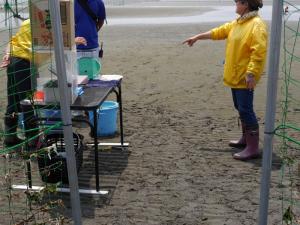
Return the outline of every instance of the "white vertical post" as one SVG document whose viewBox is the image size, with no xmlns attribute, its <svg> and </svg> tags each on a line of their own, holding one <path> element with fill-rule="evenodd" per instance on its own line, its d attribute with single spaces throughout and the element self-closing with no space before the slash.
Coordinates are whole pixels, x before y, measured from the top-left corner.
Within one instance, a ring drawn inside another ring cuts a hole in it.
<svg viewBox="0 0 300 225">
<path fill-rule="evenodd" d="M 63 127 L 67 160 L 67 165 L 69 182 L 71 199 L 72 213 L 73 220 L 75 225 L 81 225 L 81 213 L 80 200 L 78 188 L 78 179 L 76 165 L 72 127 L 70 105 L 70 99 L 68 99 L 67 94 L 68 85 L 67 82 L 66 70 L 64 58 L 64 48 L 63 43 L 61 21 L 59 0 L 49 0 L 51 23 L 52 27 L 55 55 L 56 68 L 57 72 L 59 92 L 60 96 L 60 103 L 62 115 Z"/>
<path fill-rule="evenodd" d="M 276 109 L 277 88 L 279 69 L 281 34 L 282 22 L 283 4 L 283 0 L 273 0 L 271 32 L 269 49 L 268 72 L 268 76 L 267 99 L 265 117 L 265 123 L 263 157 L 262 173 L 261 178 L 260 197 L 259 220 L 259 225 L 267 225 L 268 219 L 269 193 L 270 180 L 272 164 L 273 137 Z"/>
</svg>

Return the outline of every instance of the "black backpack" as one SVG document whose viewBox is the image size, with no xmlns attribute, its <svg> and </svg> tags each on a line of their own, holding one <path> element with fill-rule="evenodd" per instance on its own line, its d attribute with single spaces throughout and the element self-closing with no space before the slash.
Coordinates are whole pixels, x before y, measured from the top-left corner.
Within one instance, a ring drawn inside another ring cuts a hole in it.
<svg viewBox="0 0 300 225">
<path fill-rule="evenodd" d="M 86 0 L 77 0 L 78 2 L 81 6 L 86 12 L 94 21 L 96 25 L 97 31 L 99 31 L 101 27 L 100 28 L 100 24 L 99 22 L 101 21 L 95 14 L 91 9 L 88 4 Z"/>
</svg>

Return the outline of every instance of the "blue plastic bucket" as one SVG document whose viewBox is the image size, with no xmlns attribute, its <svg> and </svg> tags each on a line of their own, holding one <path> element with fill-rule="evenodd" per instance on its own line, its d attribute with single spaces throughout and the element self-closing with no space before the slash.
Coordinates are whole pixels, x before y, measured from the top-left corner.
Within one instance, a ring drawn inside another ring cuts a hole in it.
<svg viewBox="0 0 300 225">
<path fill-rule="evenodd" d="M 117 130 L 117 115 L 119 107 L 118 103 L 113 101 L 104 101 L 101 106 L 97 113 L 98 118 L 97 137 L 104 136 L 114 136 Z M 94 119 L 93 114 L 90 110 L 89 115 L 89 119 L 92 124 L 94 123 Z"/>
</svg>

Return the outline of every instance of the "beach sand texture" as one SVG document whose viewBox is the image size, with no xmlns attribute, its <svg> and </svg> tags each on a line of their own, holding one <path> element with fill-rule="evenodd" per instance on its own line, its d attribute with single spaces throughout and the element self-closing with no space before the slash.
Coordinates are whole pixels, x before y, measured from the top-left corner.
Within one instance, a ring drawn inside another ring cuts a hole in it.
<svg viewBox="0 0 300 225">
<path fill-rule="evenodd" d="M 183 23 L 173 24 L 115 25 L 110 27 L 109 18 L 122 17 L 180 16 L 202 14 L 213 8 L 199 3 L 199 7 L 194 7 L 192 0 L 191 7 L 176 7 L 183 3 L 164 1 L 164 5 L 153 9 L 136 5 L 132 8 L 128 7 L 107 7 L 108 23 L 101 32 L 100 40 L 104 42 L 103 74 L 120 74 L 124 76 L 122 85 L 124 117 L 125 141 L 130 143 L 129 152 L 105 151 L 100 153 L 100 180 L 102 187 L 111 191 L 107 197 L 92 197 L 82 196 L 82 208 L 83 224 L 90 225 L 216 225 L 252 225 L 258 223 L 259 196 L 261 177 L 261 159 L 244 162 L 234 160 L 231 155 L 237 151 L 227 146 L 228 141 L 241 135 L 238 123 L 238 114 L 233 108 L 230 89 L 223 86 L 222 77 L 225 42 L 200 41 L 191 48 L 181 45 L 182 41 L 194 34 L 208 30 L 220 24 L 216 22 L 187 24 Z M 287 187 L 279 189 L 281 170 L 276 147 L 273 156 L 272 177 L 270 188 L 269 224 L 281 224 L 281 191 L 285 191 Z M 260 147 L 262 148 L 267 76 L 262 77 L 255 93 L 255 109 L 261 126 Z M 80 175 L 80 184 L 89 179 L 93 180 L 92 174 L 93 162 L 85 160 Z M 86 151 L 85 157 L 93 158 L 93 151 Z M 89 139 L 87 130 L 76 128 L 81 132 Z M 70 216 L 70 208 L 66 208 L 66 215 Z M 234 7 L 234 3 L 225 3 Z M 218 5 L 218 1 L 211 1 Z M 88 177 L 85 172 L 90 173 Z"/>
</svg>

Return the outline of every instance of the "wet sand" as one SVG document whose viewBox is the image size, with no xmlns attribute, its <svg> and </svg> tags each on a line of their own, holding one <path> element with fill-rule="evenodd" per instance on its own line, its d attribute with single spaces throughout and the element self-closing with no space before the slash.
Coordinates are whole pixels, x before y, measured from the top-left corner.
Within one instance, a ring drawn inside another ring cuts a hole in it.
<svg viewBox="0 0 300 225">
<path fill-rule="evenodd" d="M 224 57 L 225 42 L 202 41 L 192 48 L 180 45 L 184 39 L 196 33 L 207 30 L 217 25 L 217 23 L 194 24 L 123 26 L 106 26 L 101 34 L 105 44 L 105 56 L 103 60 L 103 73 L 115 73 L 124 75 L 123 90 L 126 141 L 130 142 L 128 164 L 122 173 L 108 205 L 99 210 L 95 210 L 95 217 L 86 220 L 87 225 L 96 220 L 100 224 L 155 224 L 224 225 L 257 224 L 258 218 L 261 159 L 244 162 L 233 160 L 231 154 L 237 151 L 227 146 L 228 141 L 239 136 L 238 116 L 232 106 L 230 90 L 222 85 L 222 64 Z M 269 224 L 279 224 L 281 220 L 281 213 L 278 187 L 280 171 L 279 160 L 275 153 L 272 176 Z M 255 109 L 260 120 L 261 130 L 263 130 L 267 76 L 264 76 L 257 88 L 255 102 Z M 262 147 L 263 134 L 259 145 Z"/>
</svg>

